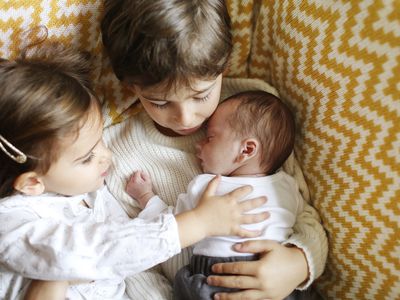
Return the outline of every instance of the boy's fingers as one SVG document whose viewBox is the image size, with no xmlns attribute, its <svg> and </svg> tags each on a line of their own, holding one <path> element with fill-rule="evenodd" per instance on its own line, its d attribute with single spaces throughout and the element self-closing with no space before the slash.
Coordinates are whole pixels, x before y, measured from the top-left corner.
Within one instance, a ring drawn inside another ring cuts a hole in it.
<svg viewBox="0 0 400 300">
<path fill-rule="evenodd" d="M 215 273 L 222 274 L 243 275 L 250 276 L 254 276 L 254 274 L 256 274 L 259 263 L 259 261 L 244 261 L 240 262 L 220 263 L 218 263 L 213 265 L 211 270 Z M 219 281 L 220 281 L 230 276 L 221 276 L 223 277 L 219 277 Z"/>
<path fill-rule="evenodd" d="M 270 298 L 266 298 L 263 294 L 263 293 L 258 290 L 254 289 L 246 289 L 239 292 L 229 293 L 217 293 L 215 294 L 213 299 L 222 300 L 235 300 L 252 299 L 256 299 L 271 300 Z"/>
<path fill-rule="evenodd" d="M 255 288 L 259 288 L 259 281 L 254 278 L 256 277 L 248 276 L 217 276 L 213 275 L 208 277 L 207 278 L 207 283 L 211 285 L 228 287 L 229 288 L 237 288 L 239 289 L 244 288 L 248 289 Z"/>
<path fill-rule="evenodd" d="M 235 244 L 234 247 L 235 251 L 243 252 L 256 253 L 261 253 L 268 252 L 272 250 L 277 246 L 277 242 L 270 240 L 254 240 L 250 241 L 246 241 L 242 243 Z"/>
<path fill-rule="evenodd" d="M 216 175 L 208 184 L 203 194 L 205 196 L 211 196 L 215 195 L 216 190 L 220 181 L 221 176 L 220 175 Z"/>
</svg>

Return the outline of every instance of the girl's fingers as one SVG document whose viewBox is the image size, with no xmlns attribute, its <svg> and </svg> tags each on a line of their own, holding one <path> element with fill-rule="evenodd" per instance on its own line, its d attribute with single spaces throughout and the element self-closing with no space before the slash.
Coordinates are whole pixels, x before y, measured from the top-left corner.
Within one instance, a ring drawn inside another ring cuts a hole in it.
<svg viewBox="0 0 400 300">
<path fill-rule="evenodd" d="M 203 196 L 208 197 L 215 195 L 216 190 L 220 181 L 221 177 L 220 175 L 216 175 L 208 184 L 203 194 Z"/>
<path fill-rule="evenodd" d="M 262 213 L 252 214 L 247 214 L 242 215 L 241 220 L 241 224 L 250 224 L 257 223 L 261 222 L 265 220 L 270 216 L 269 212 L 260 212 Z"/>
<path fill-rule="evenodd" d="M 234 190 L 227 194 L 229 195 L 229 196 L 233 198 L 237 201 L 241 200 L 250 193 L 254 189 L 249 185 L 245 185 L 247 186 L 240 187 Z M 249 201 L 244 201 L 247 202 L 252 200 L 247 200 Z"/>
<path fill-rule="evenodd" d="M 257 230 L 253 230 L 253 231 L 240 228 L 237 228 L 234 232 L 234 234 L 240 237 L 245 238 L 253 238 L 257 237 L 261 235 L 262 231 Z"/>
<path fill-rule="evenodd" d="M 259 197 L 247 200 L 240 202 L 240 206 L 243 211 L 248 211 L 259 207 L 267 202 L 267 198 L 264 196 L 260 197 Z"/>
</svg>

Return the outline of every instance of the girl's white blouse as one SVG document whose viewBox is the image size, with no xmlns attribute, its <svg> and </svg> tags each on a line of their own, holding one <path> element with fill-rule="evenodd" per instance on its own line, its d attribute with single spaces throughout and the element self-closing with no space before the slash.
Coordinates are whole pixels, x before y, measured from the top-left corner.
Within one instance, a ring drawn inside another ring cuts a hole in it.
<svg viewBox="0 0 400 300">
<path fill-rule="evenodd" d="M 5 198 L 0 203 L 0 251 L 1 255 L 0 276 L 0 299 L 21 299 L 29 282 L 28 278 L 48 280 L 83 280 L 91 283 L 78 285 L 76 289 L 68 290 L 72 299 L 79 299 L 87 297 L 99 299 L 123 299 L 125 289 L 124 278 L 149 268 L 180 252 L 180 245 L 177 224 L 172 214 L 163 214 L 150 221 L 137 218 L 131 220 L 105 186 L 97 192 L 76 196 L 67 197 L 54 194 L 47 194 L 39 196 L 31 196 L 17 195 Z"/>
</svg>

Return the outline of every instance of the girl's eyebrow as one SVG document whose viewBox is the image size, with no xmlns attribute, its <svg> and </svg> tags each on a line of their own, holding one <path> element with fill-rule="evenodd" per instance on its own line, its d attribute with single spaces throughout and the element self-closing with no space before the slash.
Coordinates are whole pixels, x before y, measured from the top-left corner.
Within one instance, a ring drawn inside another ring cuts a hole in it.
<svg viewBox="0 0 400 300">
<path fill-rule="evenodd" d="M 74 160 L 73 162 L 76 162 L 88 156 L 99 143 L 101 141 L 101 137 L 95 144 L 95 146 L 94 144 L 87 153 L 80 157 Z"/>
<path fill-rule="evenodd" d="M 171 100 L 156 98 L 152 96 L 147 96 L 143 94 L 142 93 L 142 97 L 143 97 L 151 101 L 158 102 L 172 102 Z M 214 87 L 217 82 L 215 81 L 207 87 L 202 89 L 203 90 L 195 91 L 195 93 L 191 95 L 193 96 L 195 96 L 197 95 L 205 92 L 209 90 Z"/>
</svg>

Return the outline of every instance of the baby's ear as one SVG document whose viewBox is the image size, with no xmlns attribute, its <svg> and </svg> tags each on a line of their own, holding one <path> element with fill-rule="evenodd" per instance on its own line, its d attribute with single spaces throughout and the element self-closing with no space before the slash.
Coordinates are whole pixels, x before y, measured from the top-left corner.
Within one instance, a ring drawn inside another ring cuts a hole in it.
<svg viewBox="0 0 400 300">
<path fill-rule="evenodd" d="M 45 189 L 43 182 L 36 172 L 31 171 L 22 174 L 18 176 L 15 180 L 13 185 L 14 189 L 26 195 L 35 196 L 39 195 L 43 193 Z"/>
<path fill-rule="evenodd" d="M 249 138 L 244 140 L 243 140 L 240 148 L 240 152 L 237 159 L 238 162 L 243 162 L 247 160 L 256 156 L 259 150 L 260 145 L 258 140 L 254 138 Z"/>
</svg>

